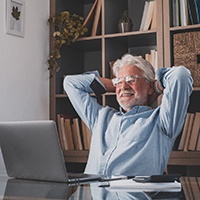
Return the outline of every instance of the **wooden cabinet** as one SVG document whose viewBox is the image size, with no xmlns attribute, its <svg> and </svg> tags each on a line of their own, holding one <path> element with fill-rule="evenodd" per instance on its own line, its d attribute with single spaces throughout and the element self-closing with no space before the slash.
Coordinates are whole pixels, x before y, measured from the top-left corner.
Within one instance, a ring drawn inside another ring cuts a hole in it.
<svg viewBox="0 0 200 200">
<path fill-rule="evenodd" d="M 52 72 L 53 76 L 50 80 L 50 118 L 56 121 L 58 113 L 69 114 L 73 113 L 76 114 L 69 101 L 66 94 L 63 93 L 63 88 L 62 84 L 64 75 L 82 73 L 86 71 L 98 70 L 103 77 L 110 77 L 110 69 L 109 62 L 121 57 L 125 53 L 130 52 L 136 55 L 140 55 L 144 56 L 146 53 L 150 53 L 150 49 L 156 49 L 158 53 L 158 65 L 160 68 L 165 66 L 170 68 L 173 64 L 172 53 L 172 38 L 173 34 L 179 32 L 187 30 L 200 30 L 200 24 L 185 26 L 173 27 L 172 24 L 171 14 L 172 0 L 156 0 L 156 8 L 157 12 L 156 25 L 157 28 L 153 30 L 139 31 L 144 9 L 145 0 L 102 0 L 102 8 L 96 35 L 90 37 L 90 31 L 86 36 L 79 38 L 73 45 L 62 47 L 62 57 L 58 61 L 61 69 L 57 72 Z M 51 12 L 51 16 L 58 12 L 66 10 L 72 13 L 76 13 L 82 16 L 86 17 L 94 2 L 94 0 L 84 0 L 80 1 L 76 0 L 68 0 L 64 1 L 60 0 L 50 0 Z M 199 166 L 200 152 L 172 152 L 169 162 L 170 165 L 196 165 L 196 159 Z M 85 150 L 81 151 L 76 150 L 74 151 L 65 151 L 64 153 L 66 162 L 72 162 L 85 163 L 87 160 L 88 151 Z M 124 10 L 128 10 L 129 15 L 133 23 L 132 31 L 123 33 L 119 33 L 118 28 L 118 22 L 121 17 Z M 104 105 L 113 105 L 118 108 L 114 93 L 105 93 L 98 101 Z M 52 35 L 54 29 L 51 26 L 50 30 Z M 52 49 L 53 38 L 50 38 Z M 194 89 L 199 92 L 199 87 Z M 187 157 L 187 162 L 182 158 Z M 193 102 L 197 105 L 199 102 Z"/>
</svg>

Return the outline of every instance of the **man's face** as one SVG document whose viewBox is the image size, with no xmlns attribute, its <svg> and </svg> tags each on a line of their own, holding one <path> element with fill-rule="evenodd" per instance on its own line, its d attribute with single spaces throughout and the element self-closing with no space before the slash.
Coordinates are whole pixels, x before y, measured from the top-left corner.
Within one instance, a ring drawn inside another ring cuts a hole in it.
<svg viewBox="0 0 200 200">
<path fill-rule="evenodd" d="M 140 105 L 147 105 L 148 103 L 148 95 L 152 93 L 152 89 L 151 85 L 143 76 L 143 74 L 141 70 L 135 66 L 131 65 L 124 65 L 118 72 L 118 78 L 122 78 L 122 80 L 117 84 L 116 85 L 116 92 L 117 100 L 118 102 L 125 112 L 127 112 L 133 108 L 133 106 Z M 129 78 L 126 78 L 127 82 L 125 81 L 125 77 L 128 77 L 126 76 L 135 77 L 130 79 L 128 82 Z"/>
</svg>

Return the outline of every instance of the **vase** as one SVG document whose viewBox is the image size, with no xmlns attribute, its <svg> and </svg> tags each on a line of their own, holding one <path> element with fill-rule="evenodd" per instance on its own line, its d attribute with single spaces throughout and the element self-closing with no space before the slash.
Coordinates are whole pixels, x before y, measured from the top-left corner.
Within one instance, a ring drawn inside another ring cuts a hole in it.
<svg viewBox="0 0 200 200">
<path fill-rule="evenodd" d="M 118 28 L 120 33 L 128 32 L 132 31 L 132 23 L 126 22 L 121 22 L 123 23 L 118 23 Z"/>
</svg>

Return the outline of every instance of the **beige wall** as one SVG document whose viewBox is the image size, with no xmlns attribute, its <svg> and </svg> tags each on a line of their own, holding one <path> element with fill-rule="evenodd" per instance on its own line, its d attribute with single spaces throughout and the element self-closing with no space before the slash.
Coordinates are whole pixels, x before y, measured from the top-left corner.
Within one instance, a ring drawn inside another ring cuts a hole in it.
<svg viewBox="0 0 200 200">
<path fill-rule="evenodd" d="M 49 0 L 25 0 L 25 36 L 22 38 L 7 34 L 6 33 L 6 0 L 0 0 L 0 121 L 27 120 L 34 120 L 49 119 L 49 78 L 46 61 L 49 53 L 49 25 L 46 23 L 49 15 Z M 0 172 L 1 170 L 1 155 L 0 157 Z"/>
</svg>

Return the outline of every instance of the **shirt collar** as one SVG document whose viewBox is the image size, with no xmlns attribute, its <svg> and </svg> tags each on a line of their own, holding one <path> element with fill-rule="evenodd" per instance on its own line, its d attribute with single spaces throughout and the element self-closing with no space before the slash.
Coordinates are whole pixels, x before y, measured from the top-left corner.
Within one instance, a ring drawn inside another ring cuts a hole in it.
<svg viewBox="0 0 200 200">
<path fill-rule="evenodd" d="M 149 106 L 135 106 L 128 112 L 124 113 L 122 108 L 120 106 L 119 110 L 120 108 L 120 114 L 123 115 L 128 114 L 126 115 L 130 114 L 134 114 L 143 112 L 153 109 Z"/>
</svg>

